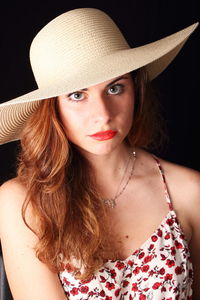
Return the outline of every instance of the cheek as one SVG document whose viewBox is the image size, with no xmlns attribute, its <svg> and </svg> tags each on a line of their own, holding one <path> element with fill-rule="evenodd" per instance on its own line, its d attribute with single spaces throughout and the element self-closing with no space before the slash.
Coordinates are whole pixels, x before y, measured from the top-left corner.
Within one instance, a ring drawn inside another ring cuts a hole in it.
<svg viewBox="0 0 200 300">
<path fill-rule="evenodd" d="M 134 94 L 130 94 L 132 95 L 129 95 L 129 98 L 128 96 L 125 102 L 124 100 L 124 104 L 121 108 L 121 111 L 123 115 L 124 119 L 125 117 L 127 122 L 129 122 L 130 118 L 132 120 L 134 112 L 134 102 L 135 104 Z"/>
<path fill-rule="evenodd" d="M 80 128 L 82 131 L 84 128 L 84 124 L 86 124 L 86 117 L 84 114 L 77 111 L 72 110 L 69 108 L 61 109 L 61 107 L 60 106 L 59 113 L 60 117 L 66 133 L 69 138 L 76 133 L 79 132 Z"/>
</svg>

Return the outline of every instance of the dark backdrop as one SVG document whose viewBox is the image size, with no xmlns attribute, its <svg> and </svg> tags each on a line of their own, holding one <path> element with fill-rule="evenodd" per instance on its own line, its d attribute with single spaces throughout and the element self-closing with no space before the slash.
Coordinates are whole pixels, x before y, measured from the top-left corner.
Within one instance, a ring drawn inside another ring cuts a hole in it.
<svg viewBox="0 0 200 300">
<path fill-rule="evenodd" d="M 29 48 L 32 40 L 39 30 L 48 22 L 59 14 L 71 9 L 81 7 L 95 7 L 103 10 L 111 16 L 121 29 L 131 46 L 139 46 L 158 39 L 182 29 L 199 20 L 199 11 L 197 7 L 197 1 L 193 0 L 188 1 L 166 0 L 135 0 L 129 1 L 125 0 L 115 1 L 95 1 L 91 0 L 79 1 L 73 0 L 69 1 L 56 0 L 52 1 L 7 1 L 7 3 L 1 4 L 0 17 L 1 26 L 0 27 L 1 45 L 0 49 L 1 71 L 0 103 L 6 101 L 35 89 L 36 85 L 33 76 L 29 62 Z M 159 91 L 163 114 L 167 123 L 170 139 L 169 143 L 160 154 L 164 159 L 196 169 L 200 171 L 199 118 L 199 69 L 197 64 L 199 56 L 199 28 L 191 36 L 178 56 L 165 71 L 157 78 L 153 82 Z M 17 150 L 18 142 L 12 142 L 7 144 L 0 146 L 0 183 L 15 175 L 15 158 Z"/>
</svg>

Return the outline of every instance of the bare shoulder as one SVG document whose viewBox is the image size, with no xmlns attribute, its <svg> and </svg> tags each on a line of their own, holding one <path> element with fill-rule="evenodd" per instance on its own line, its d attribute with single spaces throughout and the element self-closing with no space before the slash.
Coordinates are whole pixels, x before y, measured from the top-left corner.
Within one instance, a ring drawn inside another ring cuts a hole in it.
<svg viewBox="0 0 200 300">
<path fill-rule="evenodd" d="M 166 178 L 171 195 L 173 204 L 175 208 L 179 213 L 180 216 L 183 221 L 182 225 L 185 225 L 184 229 L 191 228 L 187 231 L 190 232 L 189 247 L 191 255 L 193 266 L 194 271 L 193 294 L 193 299 L 199 299 L 200 291 L 200 255 L 199 257 L 200 249 L 200 217 L 199 219 L 200 211 L 200 172 L 189 168 L 161 160 L 161 164 L 163 165 L 164 171 L 166 174 Z M 189 227 L 186 227 L 188 223 Z"/>
<path fill-rule="evenodd" d="M 9 231 L 11 232 L 12 227 L 16 229 L 20 228 L 25 225 L 22 218 L 22 207 L 26 197 L 27 193 L 25 186 L 21 183 L 17 177 L 14 178 L 9 180 L 4 183 L 0 186 L 0 237 L 2 241 L 4 237 Z M 30 209 L 28 209 L 27 212 L 27 217 L 30 222 L 31 220 L 31 216 Z"/>
<path fill-rule="evenodd" d="M 191 168 L 178 164 L 168 161 L 158 157 L 160 163 L 165 175 L 166 182 L 173 204 L 178 208 L 187 207 L 191 206 L 191 201 L 196 205 L 200 204 L 200 172 Z M 152 166 L 152 161 L 154 165 L 154 163 L 152 159 L 152 155 L 142 149 L 141 153 L 143 158 L 146 165 Z"/>
<path fill-rule="evenodd" d="M 0 236 L 3 255 L 7 276 L 13 297 L 15 300 L 26 299 L 33 300 L 37 299 L 40 300 L 44 299 L 55 300 L 66 300 L 65 294 L 60 282 L 56 273 L 51 272 L 47 266 L 36 257 L 35 246 L 38 241 L 38 237 L 25 224 L 22 217 L 22 213 L 21 209 L 27 194 L 26 188 L 21 184 L 17 178 L 14 178 L 1 185 L 0 190 Z M 26 219 L 31 227 L 35 230 L 36 228 L 35 217 L 30 207 L 26 215 Z"/>
<path fill-rule="evenodd" d="M 196 200 L 200 201 L 200 200 L 198 200 L 200 195 L 200 172 L 191 168 L 178 164 L 165 160 L 159 157 L 159 160 L 161 164 L 161 166 L 164 172 L 166 180 L 171 196 L 177 196 L 175 197 L 186 199 L 186 198 Z M 150 161 L 152 165 L 152 155 L 146 151 L 142 151 L 143 156 L 146 157 L 146 161 L 144 161 L 148 163 Z"/>
<path fill-rule="evenodd" d="M 17 177 L 14 178 L 9 180 L 3 183 L 0 187 L 0 235 L 1 233 L 1 223 L 2 225 L 2 222 L 5 227 L 6 218 L 13 216 L 15 214 L 19 214 L 21 211 L 22 206 L 24 202 L 26 195 L 27 194 L 26 189 L 20 182 Z"/>
<path fill-rule="evenodd" d="M 197 222 L 199 218 L 200 206 L 200 173 L 196 170 L 183 166 L 176 164 L 160 159 L 161 164 L 165 174 L 167 184 L 170 194 L 175 210 L 176 210 L 187 219 L 191 226 L 192 227 L 197 226 L 197 224 L 194 224 L 195 220 L 194 216 L 198 213 Z"/>
<path fill-rule="evenodd" d="M 38 240 L 37 236 L 34 232 L 30 230 L 24 221 L 22 213 L 22 210 L 25 199 L 26 199 L 27 191 L 26 187 L 21 183 L 17 177 L 16 177 L 7 181 L 0 186 L 0 238 L 3 250 L 9 248 L 8 242 L 10 237 L 11 244 L 16 243 L 23 239 L 30 245 L 34 246 Z M 36 233 L 37 227 L 36 217 L 30 205 L 26 208 L 25 218 L 27 223 Z"/>
<path fill-rule="evenodd" d="M 5 208 L 11 206 L 13 209 L 13 205 L 19 205 L 20 203 L 22 204 L 26 196 L 26 190 L 24 186 L 20 183 L 17 177 L 15 177 L 3 183 L 0 187 L 0 212 Z"/>
<path fill-rule="evenodd" d="M 200 176 L 200 172 L 191 168 L 178 164 L 159 158 L 160 161 L 164 168 L 166 168 L 167 171 L 170 171 L 178 173 L 179 175 L 188 176 Z"/>
<path fill-rule="evenodd" d="M 26 194 L 26 189 L 24 185 L 21 183 L 17 177 L 15 177 L 3 183 L 0 187 L 0 204 L 3 201 L 4 197 L 8 197 L 10 195 L 14 194 L 17 199 L 23 196 L 24 198 Z"/>
<path fill-rule="evenodd" d="M 193 198 L 193 200 L 197 200 L 200 196 L 200 172 L 191 168 L 190 168 L 180 165 L 161 159 L 160 160 L 160 161 L 165 173 L 166 179 L 171 187 L 175 193 L 180 195 L 184 198 L 188 196 L 189 198 Z"/>
</svg>

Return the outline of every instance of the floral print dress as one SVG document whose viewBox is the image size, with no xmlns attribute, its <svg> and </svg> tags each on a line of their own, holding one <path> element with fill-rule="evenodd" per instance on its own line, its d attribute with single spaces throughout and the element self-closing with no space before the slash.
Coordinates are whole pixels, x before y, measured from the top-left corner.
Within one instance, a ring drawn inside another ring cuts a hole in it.
<svg viewBox="0 0 200 300">
<path fill-rule="evenodd" d="M 167 187 L 163 170 L 157 157 L 154 156 L 164 184 L 166 199 L 169 206 L 169 211 L 155 232 L 143 243 L 141 247 L 132 253 L 127 259 L 114 261 L 108 260 L 101 269 L 96 272 L 90 280 L 79 280 L 75 279 L 70 263 L 65 263 L 63 271 L 58 274 L 68 299 L 80 300 L 91 299 L 107 300 L 118 299 L 120 300 L 125 299 L 130 300 L 134 299 L 139 300 L 192 300 L 192 292 L 193 269 L 188 245 L 172 205 Z"/>
</svg>

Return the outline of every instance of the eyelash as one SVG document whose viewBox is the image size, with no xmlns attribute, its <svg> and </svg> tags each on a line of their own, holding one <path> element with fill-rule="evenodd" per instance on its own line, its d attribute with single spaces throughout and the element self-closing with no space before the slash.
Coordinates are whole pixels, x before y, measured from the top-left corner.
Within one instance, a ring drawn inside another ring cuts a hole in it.
<svg viewBox="0 0 200 300">
<path fill-rule="evenodd" d="M 67 96 L 68 101 L 71 101 L 75 103 L 81 102 L 85 99 L 81 100 L 76 100 L 70 99 L 71 96 L 75 94 L 83 94 L 83 92 L 81 92 L 77 91 L 77 92 L 72 93 L 68 95 Z M 124 85 L 122 84 L 114 84 L 113 86 L 109 87 L 109 88 L 108 90 L 112 88 L 117 86 L 120 87 L 121 91 L 120 89 L 119 93 L 115 94 L 110 94 L 112 95 L 116 95 L 116 96 L 121 94 L 124 90 Z"/>
</svg>

